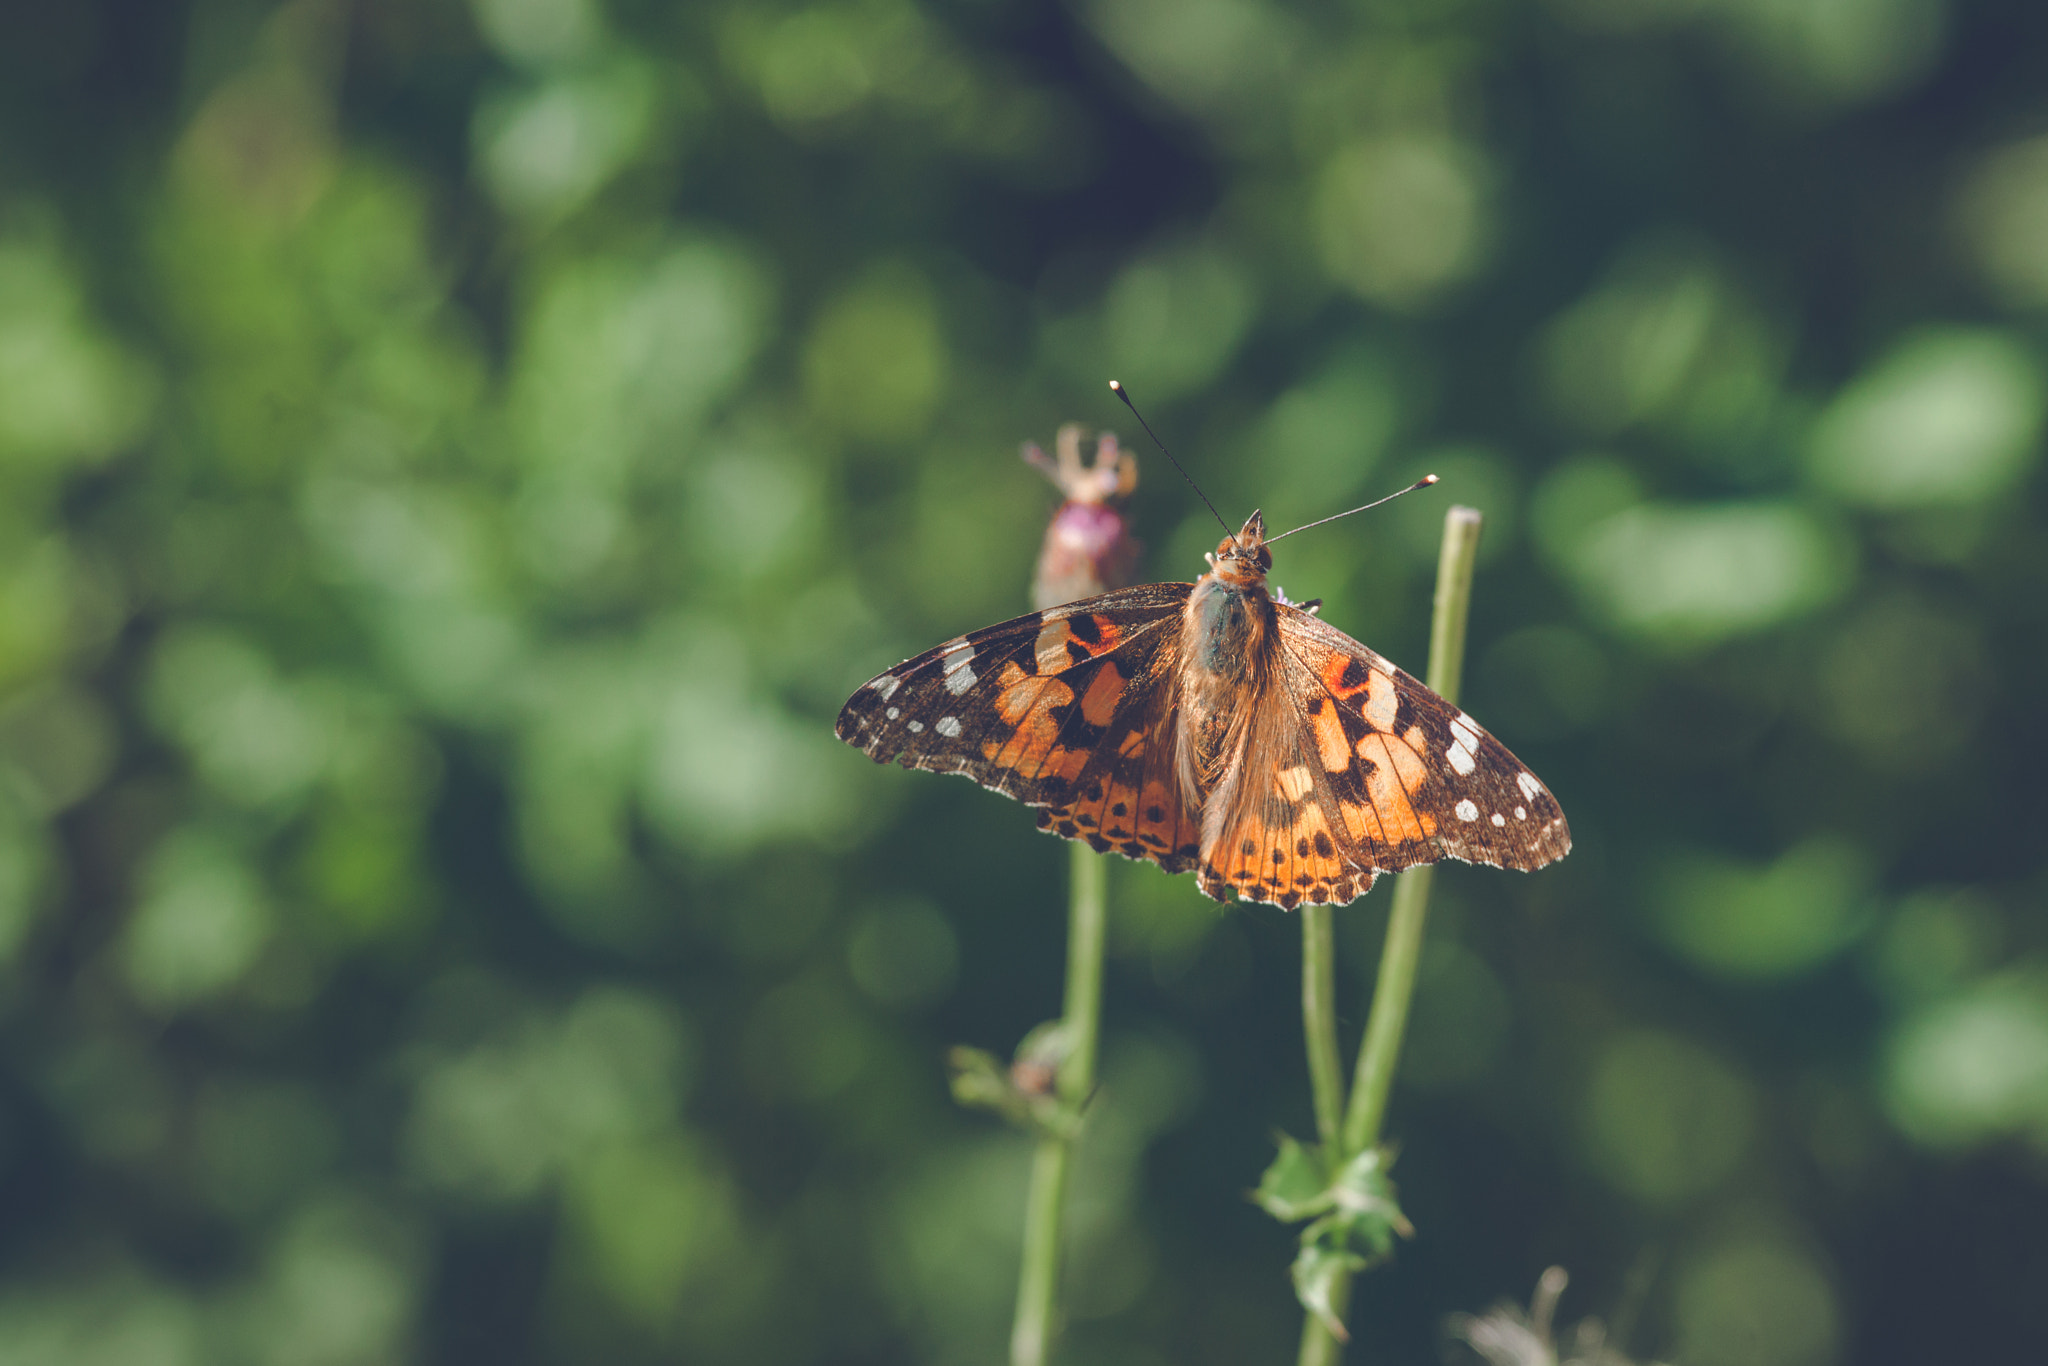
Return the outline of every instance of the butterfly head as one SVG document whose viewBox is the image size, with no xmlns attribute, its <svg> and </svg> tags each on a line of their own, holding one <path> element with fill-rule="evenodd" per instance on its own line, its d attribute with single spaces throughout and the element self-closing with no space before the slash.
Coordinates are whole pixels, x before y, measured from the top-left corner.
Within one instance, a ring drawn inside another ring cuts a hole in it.
<svg viewBox="0 0 2048 1366">
<path fill-rule="evenodd" d="M 1256 510 L 1247 520 L 1239 533 L 1223 538 L 1215 552 L 1206 556 L 1213 578 L 1232 587 L 1247 588 L 1262 585 L 1271 566 L 1271 555 L 1267 547 L 1262 513 Z"/>
</svg>

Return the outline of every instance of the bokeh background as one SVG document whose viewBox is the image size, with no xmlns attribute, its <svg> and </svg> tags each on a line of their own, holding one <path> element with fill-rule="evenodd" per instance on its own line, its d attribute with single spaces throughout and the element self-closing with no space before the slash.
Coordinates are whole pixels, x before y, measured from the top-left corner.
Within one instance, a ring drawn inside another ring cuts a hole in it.
<svg viewBox="0 0 2048 1366">
<path fill-rule="evenodd" d="M 830 736 L 842 697 L 904 654 L 1020 611 L 1052 493 L 1014 454 L 1070 419 L 1138 438 L 1102 385 L 1123 378 L 1220 508 L 1292 526 L 1436 470 L 1443 489 L 1288 542 L 1275 577 L 1337 624 L 1419 670 L 1438 525 L 1450 500 L 1487 513 L 1465 700 L 1564 800 L 1578 849 L 1541 875 L 1446 872 L 1391 1128 L 1416 1239 L 1359 1287 L 1355 1361 L 1438 1361 L 1442 1320 L 1572 1269 L 1563 1315 L 1617 1319 L 1630 1352 L 1700 1366 L 2039 1359 L 2048 1335 L 2048 509 L 2040 466 L 2048 375 L 2048 9 L 2029 0 L 857 0 L 842 4 L 572 0 L 9 0 L 0 23 L 0 1363 L 989 1362 L 1007 1335 L 1027 1140 L 947 1100 L 941 1057 L 957 1041 L 1003 1051 L 1058 1008 L 1067 856 L 1019 807 L 953 779 L 876 768 Z M 1069 1362 L 1284 1361 L 1300 1323 L 1285 1275 L 1292 1237 L 1247 1202 L 1277 1130 L 1309 1131 L 1293 919 L 1116 863 L 1105 1070 L 1076 1193 Z M 1162 460 L 1140 445 L 1147 578 L 1192 578 L 1219 532 Z M 1385 890 L 1340 913 L 1347 1034 L 1357 1037 Z"/>
</svg>

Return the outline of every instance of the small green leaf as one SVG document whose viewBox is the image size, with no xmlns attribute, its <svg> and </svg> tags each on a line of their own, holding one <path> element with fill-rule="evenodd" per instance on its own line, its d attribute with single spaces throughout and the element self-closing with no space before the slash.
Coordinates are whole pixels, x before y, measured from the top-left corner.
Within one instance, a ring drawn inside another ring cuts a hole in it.
<svg viewBox="0 0 2048 1366">
<path fill-rule="evenodd" d="M 1001 1110 L 1007 1102 L 1011 1090 L 1006 1073 L 993 1055 L 983 1050 L 957 1045 L 948 1052 L 947 1061 L 952 1093 L 956 1101 L 964 1106 Z"/>
<path fill-rule="evenodd" d="M 1313 1218 L 1300 1233 L 1300 1250 L 1292 1270 L 1298 1301 L 1340 1341 L 1347 1340 L 1333 1300 L 1337 1282 L 1391 1260 L 1398 1238 L 1413 1236 L 1413 1228 L 1399 1206 L 1387 1170 L 1394 1156 L 1389 1148 L 1374 1148 L 1355 1155 L 1325 1185 L 1321 1152 L 1282 1135 L 1280 1153 L 1265 1174 L 1254 1197 L 1261 1207 L 1284 1221 Z"/>
<path fill-rule="evenodd" d="M 1313 1217 L 1331 1208 L 1332 1203 L 1320 1150 L 1302 1144 L 1282 1133 L 1278 1136 L 1279 1152 L 1264 1173 L 1252 1199 L 1279 1221 L 1290 1223 Z"/>
<path fill-rule="evenodd" d="M 1333 1301 L 1336 1286 L 1352 1275 L 1367 1269 L 1367 1263 L 1354 1254 L 1305 1240 L 1291 1268 L 1292 1277 L 1299 1303 L 1317 1318 L 1338 1342 L 1348 1342 L 1350 1338 Z"/>
<path fill-rule="evenodd" d="M 1395 1237 L 1407 1225 L 1404 1218 L 1399 1224 L 1377 1213 L 1355 1213 L 1339 1211 L 1327 1215 L 1307 1226 L 1300 1237 L 1304 1246 L 1314 1244 L 1332 1250 L 1340 1250 L 1359 1259 L 1361 1270 L 1384 1263 L 1393 1255 Z"/>
<path fill-rule="evenodd" d="M 994 1111 L 1015 1126 L 1041 1136 L 1073 1138 L 1081 1122 L 1081 1109 L 1064 1103 L 1054 1090 L 1055 1066 L 1047 1061 L 1047 1028 L 1042 1026 L 1023 1041 L 1016 1064 L 1006 1068 L 995 1056 L 983 1050 L 960 1046 L 950 1049 L 947 1058 L 951 1090 L 956 1102 L 966 1107 Z"/>
<path fill-rule="evenodd" d="M 1375 1147 L 1360 1153 L 1345 1164 L 1330 1186 L 1331 1202 L 1338 1210 L 1377 1220 L 1404 1237 L 1412 1236 L 1413 1229 L 1398 1205 L 1394 1184 L 1386 1171 L 1393 1161 L 1390 1149 Z"/>
</svg>

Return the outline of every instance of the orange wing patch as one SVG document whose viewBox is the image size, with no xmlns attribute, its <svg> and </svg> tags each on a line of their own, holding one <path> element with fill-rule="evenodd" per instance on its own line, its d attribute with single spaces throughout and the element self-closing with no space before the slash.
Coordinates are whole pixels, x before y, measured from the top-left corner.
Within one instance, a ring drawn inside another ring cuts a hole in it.
<svg viewBox="0 0 2048 1366">
<path fill-rule="evenodd" d="M 1317 757 L 1327 773 L 1342 773 L 1352 762 L 1351 742 L 1347 736 L 1337 710 L 1328 697 L 1316 695 L 1307 700 L 1306 711 Z"/>
<path fill-rule="evenodd" d="M 1317 672 L 1324 689 L 1340 701 L 1345 701 L 1365 690 L 1367 684 L 1366 675 L 1369 671 L 1363 663 L 1350 656 L 1329 650 L 1325 655 Z"/>
<path fill-rule="evenodd" d="M 1110 724 L 1123 700 L 1127 680 L 1113 663 L 1106 663 L 1100 668 L 1082 696 L 1081 711 L 1084 719 L 1091 725 L 1105 727 Z"/>
<path fill-rule="evenodd" d="M 1079 614 L 1069 617 L 1057 617 L 1044 622 L 1034 642 L 1034 652 L 1040 674 L 1051 674 L 1061 672 L 1087 660 L 1113 651 L 1124 641 L 1124 634 L 1113 619 L 1096 614 Z"/>
<path fill-rule="evenodd" d="M 1289 910 L 1301 904 L 1342 904 L 1364 893 L 1375 877 L 1371 869 L 1357 867 L 1344 856 L 1345 846 L 1356 842 L 1341 838 L 1331 827 L 1329 815 L 1315 797 L 1292 803 L 1284 796 L 1291 770 L 1281 769 L 1271 798 L 1257 804 L 1257 812 L 1223 833 L 1201 870 L 1202 891 L 1220 900 L 1232 888 L 1243 898 L 1275 903 Z"/>
<path fill-rule="evenodd" d="M 1200 825 L 1186 810 L 1173 784 L 1153 778 L 1139 785 L 1112 779 L 1090 784 L 1081 798 L 1065 806 L 1041 811 L 1039 826 L 1066 837 L 1085 840 L 1099 851 L 1116 851 L 1130 858 L 1155 862 L 1170 872 L 1180 872 L 1194 866 L 1199 853 Z"/>
<path fill-rule="evenodd" d="M 1383 841 L 1395 845 L 1430 839 L 1436 832 L 1436 820 L 1428 811 L 1417 808 L 1412 795 L 1420 792 L 1428 777 L 1428 768 L 1411 741 L 1373 731 L 1362 738 L 1355 749 L 1359 757 L 1368 762 L 1365 781 L 1366 793 Z"/>
<path fill-rule="evenodd" d="M 1331 832 L 1361 865 L 1385 869 L 1416 861 L 1389 857 L 1402 846 L 1426 845 L 1437 832 L 1436 818 L 1419 799 L 1431 773 L 1421 751 L 1422 733 L 1411 726 L 1407 734 L 1395 734 L 1402 699 L 1396 672 L 1377 658 L 1331 648 L 1326 642 L 1309 637 L 1290 640 L 1291 650 L 1304 663 L 1314 659 L 1309 695 L 1300 700 L 1307 737 L 1334 791 L 1336 829 Z"/>
<path fill-rule="evenodd" d="M 1061 725 L 1052 711 L 1073 701 L 1074 689 L 1056 677 L 1025 673 L 1014 661 L 1006 661 L 998 678 L 995 712 L 1014 729 L 1008 737 L 986 740 L 982 750 L 988 761 L 1028 778 L 1051 776 L 1069 781 L 1078 776 L 1088 757 L 1087 750 L 1071 750 L 1059 744 Z"/>
</svg>

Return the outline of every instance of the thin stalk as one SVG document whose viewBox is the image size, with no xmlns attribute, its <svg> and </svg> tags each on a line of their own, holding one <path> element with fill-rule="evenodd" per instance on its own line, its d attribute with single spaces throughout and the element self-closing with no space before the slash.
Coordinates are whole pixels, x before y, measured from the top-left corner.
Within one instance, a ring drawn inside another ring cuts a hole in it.
<svg viewBox="0 0 2048 1366">
<path fill-rule="evenodd" d="M 1326 1159 L 1335 1156 L 1345 1104 L 1342 1062 L 1336 1024 L 1334 970 L 1334 936 L 1332 907 L 1324 904 L 1301 907 L 1302 951 L 1302 1003 L 1304 1034 L 1318 1136 Z"/>
<path fill-rule="evenodd" d="M 1344 1134 L 1346 1150 L 1354 1154 L 1378 1142 L 1408 1017 L 1425 929 L 1433 868 L 1426 865 L 1403 874 L 1397 884 L 1369 1018 L 1359 1056 Z M 1483 522 L 1475 509 L 1455 506 L 1447 513 L 1440 553 L 1427 684 L 1455 706 L 1460 690 L 1474 563 Z"/>
<path fill-rule="evenodd" d="M 1087 1102 L 1095 1087 L 1103 974 L 1107 889 L 1107 862 L 1085 843 L 1074 842 L 1071 847 L 1071 895 L 1067 974 L 1063 1009 L 1068 1044 L 1058 1074 L 1058 1094 L 1076 1108 Z"/>
<path fill-rule="evenodd" d="M 1062 1100 L 1078 1111 L 1094 1090 L 1098 1043 L 1106 914 L 1106 863 L 1088 846 L 1078 842 L 1071 845 L 1070 911 L 1067 970 L 1063 1019 L 1063 1050 L 1055 1084 Z M 1018 1295 L 1011 1342 L 1011 1366 L 1044 1366 L 1058 1325 L 1058 1293 L 1065 1201 L 1073 1139 L 1046 1135 L 1037 1143 L 1028 1195 Z"/>
<path fill-rule="evenodd" d="M 1378 1141 L 1413 995 L 1414 982 L 1424 936 L 1433 869 L 1425 865 L 1402 874 L 1396 886 L 1365 1035 L 1359 1056 L 1344 1132 L 1346 1152 L 1356 1153 Z"/>
<path fill-rule="evenodd" d="M 1011 1342 L 1011 1366 L 1042 1366 L 1047 1361 L 1050 1341 L 1056 1326 L 1060 1241 L 1071 1146 L 1066 1140 L 1043 1136 L 1035 1150 L 1027 1201 L 1022 1265 Z"/>
<path fill-rule="evenodd" d="M 1331 1171 L 1378 1142 L 1409 1012 L 1424 933 L 1432 870 L 1427 864 L 1404 873 L 1396 886 L 1374 994 L 1350 1097 L 1336 1145 L 1330 1151 Z M 1475 509 L 1454 506 L 1447 514 L 1440 553 L 1427 683 L 1454 704 L 1459 690 L 1474 563 L 1483 518 Z M 1313 1313 L 1305 1316 L 1297 1366 L 1336 1366 L 1343 1349 Z M 1326 1089 L 1341 1097 L 1341 1082 L 1330 1083 L 1317 1076 L 1317 1025 L 1308 1024 L 1308 1045 L 1320 1129 Z M 1340 1321 L 1349 1305 L 1350 1279 L 1345 1276 L 1332 1288 L 1331 1301 Z M 1304 1015 L 1309 1013 L 1308 962 L 1309 926 L 1304 922 Z M 1328 1051 L 1335 1066 L 1334 1032 Z"/>
<path fill-rule="evenodd" d="M 1297 1366 L 1336 1366 L 1341 1360 L 1343 1345 L 1331 1336 L 1319 1318 L 1309 1313 L 1305 1317 L 1298 1357 Z M 1333 1310 L 1341 1322 L 1348 1312 L 1351 1283 L 1348 1277 L 1332 1288 L 1331 1302 Z"/>
</svg>

